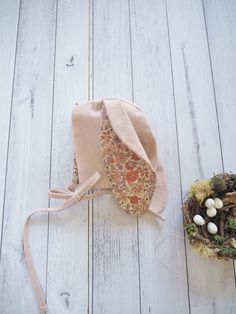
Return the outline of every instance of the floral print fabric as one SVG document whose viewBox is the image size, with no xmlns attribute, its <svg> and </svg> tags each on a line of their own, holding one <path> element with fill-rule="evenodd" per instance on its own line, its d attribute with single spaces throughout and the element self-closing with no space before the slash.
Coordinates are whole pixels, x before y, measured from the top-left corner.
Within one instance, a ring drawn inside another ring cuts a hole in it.
<svg viewBox="0 0 236 314">
<path fill-rule="evenodd" d="M 101 151 L 101 156 L 104 168 L 116 199 L 121 208 L 131 215 L 139 215 L 143 213 L 148 209 L 156 187 L 156 182 L 157 180 L 155 171 L 151 168 L 150 164 L 131 150 L 123 143 L 121 141 L 113 129 L 104 105 L 103 106 L 102 111 L 100 139 Z"/>
</svg>

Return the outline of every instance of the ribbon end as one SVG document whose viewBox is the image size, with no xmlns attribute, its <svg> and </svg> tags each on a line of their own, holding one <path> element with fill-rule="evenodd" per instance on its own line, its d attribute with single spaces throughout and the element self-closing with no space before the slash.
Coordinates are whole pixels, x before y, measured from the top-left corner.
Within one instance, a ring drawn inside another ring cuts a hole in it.
<svg viewBox="0 0 236 314">
<path fill-rule="evenodd" d="M 46 313 L 48 310 L 48 306 L 46 303 L 40 306 L 40 313 Z"/>
<path fill-rule="evenodd" d="M 148 208 L 150 209 L 148 211 L 152 213 L 155 217 L 161 219 L 164 223 L 166 220 L 166 219 L 163 215 L 158 212 L 156 212 L 152 209 Z"/>
</svg>

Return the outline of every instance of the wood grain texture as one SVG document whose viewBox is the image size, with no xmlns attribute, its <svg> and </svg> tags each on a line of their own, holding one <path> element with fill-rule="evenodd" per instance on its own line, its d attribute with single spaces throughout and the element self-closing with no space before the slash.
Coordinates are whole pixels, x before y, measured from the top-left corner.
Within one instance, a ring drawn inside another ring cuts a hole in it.
<svg viewBox="0 0 236 314">
<path fill-rule="evenodd" d="M 181 204 L 191 182 L 199 178 L 208 177 L 223 170 L 235 172 L 236 134 L 235 114 L 236 89 L 236 42 L 235 38 L 236 16 L 236 1 L 210 0 L 160 0 L 156 1 L 126 0 L 111 1 L 16 0 L 0 1 L 0 112 L 0 214 L 2 233 L 0 276 L 0 314 L 38 313 L 38 306 L 26 268 L 21 239 L 25 218 L 34 209 L 60 203 L 54 200 L 48 201 L 47 188 L 66 188 L 71 181 L 73 152 L 71 121 L 71 111 L 75 103 L 89 99 L 110 96 L 116 96 L 134 101 L 141 107 L 158 141 L 158 152 L 166 171 L 168 180 L 169 198 L 164 214 L 166 222 L 157 221 L 152 215 L 148 214 L 138 219 L 129 216 L 119 208 L 112 195 L 105 195 L 88 202 L 84 201 L 60 213 L 38 215 L 32 219 L 30 233 L 33 255 L 43 289 L 46 293 L 50 313 L 113 314 L 158 314 L 210 314 L 232 314 L 236 312 L 235 283 L 235 270 L 233 262 L 223 262 L 201 257 L 185 241 L 182 226 Z"/>
<path fill-rule="evenodd" d="M 122 313 L 138 314 L 140 310 L 139 297 L 139 276 L 138 253 L 137 230 L 137 220 L 129 216 L 119 208 L 115 201 L 113 195 L 100 197 L 94 200 L 93 215 L 93 313 L 111 313 L 115 314 Z M 93 32 L 94 40 L 93 96 L 95 98 L 110 96 L 117 96 L 128 99 L 132 99 L 131 63 L 130 46 L 129 16 L 128 5 L 127 1 L 94 1 L 94 28 Z"/>
<path fill-rule="evenodd" d="M 21 5 L 14 86 L 9 147 L 8 163 L 3 228 L 3 239 L 1 265 L 1 293 L 0 312 L 6 314 L 17 313 L 26 313 L 28 309 L 32 313 L 37 313 L 38 307 L 26 269 L 24 256 L 22 250 L 22 235 L 24 223 L 27 215 L 37 207 L 47 207 L 48 203 L 47 191 L 49 183 L 51 130 L 52 94 L 54 47 L 55 5 L 54 1 L 41 2 L 35 1 L 22 1 Z M 39 217 L 32 219 L 34 225 L 30 232 L 31 236 L 32 250 L 36 266 L 44 289 L 46 280 L 47 234 L 47 215 Z"/>
<path fill-rule="evenodd" d="M 217 1 L 213 3 L 212 1 L 204 1 L 203 6 L 207 35 L 209 52 L 211 59 L 211 63 L 212 77 L 214 85 L 215 101 L 217 112 L 219 131 L 221 142 L 223 166 L 224 171 L 236 172 L 236 164 L 233 157 L 236 151 L 236 144 L 234 140 L 236 133 L 236 125 L 235 121 L 236 111 L 236 91 L 235 87 L 236 77 L 236 63 L 235 59 L 236 45 L 236 40 L 233 34 L 236 27 L 236 5 L 235 1 L 229 1 L 225 3 L 222 1 Z M 232 306 L 232 312 L 236 311 L 236 299 Z M 234 262 L 234 273 L 236 268 L 236 262 Z"/>
<path fill-rule="evenodd" d="M 57 12 L 56 44 L 55 61 L 54 91 L 53 112 L 52 146 L 51 167 L 51 186 L 54 188 L 61 188 L 66 189 L 72 178 L 73 146 L 72 137 L 71 112 L 76 102 L 87 99 L 88 95 L 88 49 L 89 19 L 89 6 L 87 1 L 63 1 L 59 0 Z M 87 313 L 88 299 L 88 202 L 84 201 L 78 204 L 66 209 L 62 212 L 55 214 L 50 214 L 49 236 L 47 293 L 48 303 L 50 309 L 49 313 Z M 51 206 L 62 202 L 51 201 Z"/>
<path fill-rule="evenodd" d="M 6 2 L 3 0 L 0 3 L 0 36 L 1 40 L 0 59 L 0 113 L 0 145 L 1 149 L 0 160 L 0 221 L 1 223 L 3 218 L 4 196 L 5 190 L 7 162 L 9 143 L 9 133 L 12 102 L 12 94 L 14 75 L 15 64 L 16 48 L 19 13 L 20 0 L 15 0 Z M 2 236 L 2 224 L 0 224 L 0 232 Z M 2 243 L 0 239 L 0 251 Z"/>
<path fill-rule="evenodd" d="M 222 164 L 220 139 L 219 136 L 215 103 L 209 56 L 202 4 L 200 1 L 181 1 L 177 6 L 175 1 L 167 1 L 168 16 L 173 70 L 173 78 L 176 108 L 180 158 L 181 179 L 183 194 L 187 192 L 190 183 L 198 178 L 208 177 L 212 176 L 214 172 L 221 172 L 223 169 Z M 223 312 L 232 313 L 232 306 L 235 301 L 235 288 L 233 266 L 233 262 L 224 262 L 208 259 L 205 260 L 188 246 L 187 263 L 188 267 L 189 289 L 190 303 L 191 313 L 219 313 Z M 227 283 L 222 290 L 222 282 L 227 282 Z"/>
<path fill-rule="evenodd" d="M 130 14 L 131 25 L 134 101 L 140 106 L 150 123 L 158 142 L 158 149 L 159 157 L 163 163 L 168 181 L 169 199 L 163 215 L 167 218 L 167 222 L 158 221 L 151 215 L 145 215 L 139 219 L 139 232 L 141 291 L 141 313 L 173 313 L 173 307 L 176 313 L 188 313 L 188 300 L 187 277 L 185 263 L 185 253 L 182 227 L 180 177 L 178 162 L 178 152 L 175 115 L 171 71 L 167 23 L 166 18 L 166 7 L 164 1 L 152 1 L 146 2 L 135 0 L 131 2 Z M 169 302 L 170 295 L 173 301 Z"/>
<path fill-rule="evenodd" d="M 236 39 L 234 35 L 234 32 L 236 28 L 236 1 L 228 1 L 226 2 L 222 1 L 204 1 L 204 9 L 209 46 L 209 51 L 211 58 L 212 71 L 215 93 L 215 98 L 217 109 L 219 124 L 219 130 L 221 137 L 223 163 L 225 171 L 229 171 L 236 172 L 236 165 L 235 160 L 231 157 L 236 154 L 236 144 L 233 140 L 236 135 L 236 125 L 235 121 L 236 111 L 236 91 L 235 87 L 236 77 L 236 62 L 235 58 L 236 44 Z"/>
</svg>

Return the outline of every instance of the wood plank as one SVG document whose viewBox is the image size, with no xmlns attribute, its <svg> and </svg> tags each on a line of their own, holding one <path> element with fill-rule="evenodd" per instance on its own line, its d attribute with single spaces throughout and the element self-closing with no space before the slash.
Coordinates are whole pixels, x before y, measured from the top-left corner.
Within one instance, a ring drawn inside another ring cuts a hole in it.
<svg viewBox="0 0 236 314">
<path fill-rule="evenodd" d="M 190 183 L 199 178 L 208 177 L 212 176 L 214 172 L 222 172 L 222 167 L 221 150 L 218 129 L 209 56 L 207 42 L 202 5 L 201 1 L 187 1 L 183 0 L 178 2 L 170 0 L 167 1 L 173 72 L 179 143 L 181 177 L 183 196 L 187 191 Z M 232 305 L 235 299 L 234 275 L 232 262 L 224 262 L 213 259 L 205 259 L 199 255 L 188 245 L 187 255 L 190 299 L 191 313 L 232 313 Z M 223 289 L 221 284 L 227 282 Z"/>
<path fill-rule="evenodd" d="M 178 152 L 174 104 L 171 71 L 167 23 L 165 2 L 161 0 L 144 2 L 140 0 L 132 0 L 130 9 L 133 66 L 134 100 L 143 110 L 158 141 L 158 153 L 165 169 L 168 180 L 169 199 L 166 208 L 163 213 L 166 218 L 166 222 L 157 221 L 152 215 L 146 214 L 139 219 L 140 271 L 141 283 L 141 313 L 188 313 L 188 296 L 184 241 L 183 240 L 182 215 L 180 210 L 181 204 L 180 176 L 178 162 Z"/>
<path fill-rule="evenodd" d="M 24 256 L 22 250 L 22 235 L 24 223 L 27 215 L 33 210 L 39 207 L 47 207 L 48 203 L 47 192 L 48 188 L 50 163 L 52 95 L 55 24 L 55 1 L 31 1 L 23 0 L 21 5 L 15 76 L 10 135 L 5 208 L 3 230 L 3 240 L 1 270 L 1 278 L 0 309 L 0 313 L 38 313 L 38 306 L 26 268 Z M 38 216 L 31 220 L 33 225 L 30 231 L 30 237 L 32 245 L 32 252 L 42 285 L 45 290 L 46 276 L 47 236 L 47 215 Z"/>
<path fill-rule="evenodd" d="M 88 313 L 86 314 L 93 314 L 93 205 L 94 200 L 89 201 L 88 218 L 88 271 L 89 275 L 88 282 Z M 93 98 L 94 94 L 93 85 L 93 78 L 94 72 L 93 68 L 94 64 L 94 0 L 89 0 L 89 36 L 88 40 L 89 46 L 89 79 L 88 86 L 89 84 L 88 93 L 88 100 L 94 99 Z"/>
<path fill-rule="evenodd" d="M 0 59 L 0 74 L 1 72 L 0 81 L 0 108 L 1 112 L 0 119 L 0 145 L 1 149 L 0 160 L 0 223 L 2 221 L 3 217 L 4 198 L 5 188 L 5 181 L 7 164 L 8 146 L 9 131 L 11 110 L 12 94 L 14 70 L 15 62 L 15 58 L 17 35 L 18 24 L 19 8 L 19 0 L 6 1 L 0 0 L 0 36 L 1 40 Z M 0 224 L 0 234 L 2 231 L 2 223 Z M 0 248 L 1 246 L 1 240 L 0 242 Z"/>
<path fill-rule="evenodd" d="M 87 1 L 81 0 L 76 2 L 72 0 L 67 2 L 59 0 L 58 6 L 57 23 L 56 52 L 55 75 L 54 104 L 52 150 L 51 186 L 65 189 L 71 181 L 72 175 L 73 150 L 71 116 L 72 108 L 77 101 L 86 101 L 88 97 L 88 82 L 89 78 L 88 69 L 88 65 L 89 7 Z M 88 203 L 84 201 L 56 214 L 50 214 L 49 237 L 48 266 L 47 294 L 50 313 L 63 313 L 67 312 L 76 313 L 87 313 L 88 302 Z M 54 205 L 59 202 L 52 201 L 50 205 Z"/>
<path fill-rule="evenodd" d="M 236 154 L 236 144 L 232 141 L 236 136 L 236 125 L 235 121 L 236 111 L 236 91 L 235 87 L 236 81 L 236 62 L 235 58 L 236 48 L 236 39 L 234 35 L 234 32 L 236 28 L 236 1 L 228 1 L 226 2 L 217 0 L 213 2 L 205 0 L 204 5 L 208 36 L 214 83 L 220 131 L 222 147 L 222 152 L 225 171 L 229 171 L 236 172 L 235 156 Z"/>
<path fill-rule="evenodd" d="M 230 171 L 236 174 L 236 166 L 234 157 L 236 153 L 236 145 L 233 140 L 236 136 L 236 126 L 235 122 L 236 110 L 236 92 L 235 88 L 236 82 L 236 63 L 235 59 L 236 47 L 236 40 L 234 35 L 234 31 L 236 27 L 236 5 L 235 1 L 229 1 L 225 2 L 216 0 L 213 6 L 213 3 L 209 1 L 205 1 L 203 6 L 205 18 L 208 41 L 209 47 L 209 51 L 211 58 L 212 72 L 214 84 L 215 98 L 219 124 L 219 130 L 221 139 L 223 163 L 224 171 Z M 232 307 L 236 312 L 236 299 Z M 236 269 L 236 262 L 234 262 L 235 267 Z"/>
<path fill-rule="evenodd" d="M 136 218 L 130 216 L 118 207 L 112 195 L 105 195 L 94 200 L 93 217 L 93 307 L 93 313 L 111 313 L 115 314 L 122 313 L 132 313 L 136 314 L 140 312 L 139 295 L 138 243 L 137 242 L 137 222 Z M 132 99 L 131 65 L 129 28 L 128 1 L 117 1 L 113 2 L 105 1 L 95 1 L 94 6 L 94 78 L 93 97 L 97 98 L 109 96 Z"/>
</svg>

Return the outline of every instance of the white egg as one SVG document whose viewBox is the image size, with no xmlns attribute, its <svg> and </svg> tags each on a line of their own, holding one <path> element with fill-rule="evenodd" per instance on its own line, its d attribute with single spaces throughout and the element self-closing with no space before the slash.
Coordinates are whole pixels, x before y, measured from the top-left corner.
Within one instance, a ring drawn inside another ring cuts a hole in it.
<svg viewBox="0 0 236 314">
<path fill-rule="evenodd" d="M 207 208 L 206 213 L 208 217 L 212 217 L 216 216 L 217 212 L 216 208 L 214 207 L 210 208 Z"/>
<path fill-rule="evenodd" d="M 215 224 L 211 222 L 210 221 L 207 225 L 207 231 L 211 234 L 216 234 L 218 230 L 217 226 Z"/>
<path fill-rule="evenodd" d="M 208 198 L 205 202 L 205 206 L 208 208 L 210 208 L 214 207 L 215 203 L 213 199 L 212 198 Z"/>
<path fill-rule="evenodd" d="M 215 208 L 219 209 L 223 207 L 223 203 L 221 199 L 217 198 L 214 198 L 215 206 Z"/>
<path fill-rule="evenodd" d="M 193 218 L 194 223 L 198 225 L 200 225 L 200 226 L 205 224 L 205 222 L 202 216 L 200 215 L 195 215 Z"/>
</svg>

